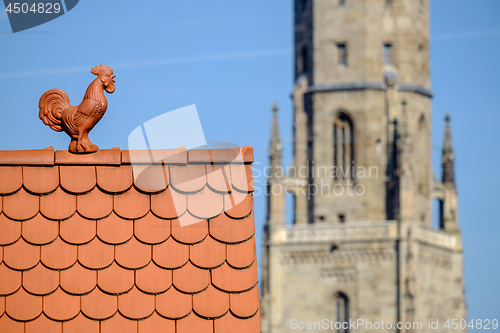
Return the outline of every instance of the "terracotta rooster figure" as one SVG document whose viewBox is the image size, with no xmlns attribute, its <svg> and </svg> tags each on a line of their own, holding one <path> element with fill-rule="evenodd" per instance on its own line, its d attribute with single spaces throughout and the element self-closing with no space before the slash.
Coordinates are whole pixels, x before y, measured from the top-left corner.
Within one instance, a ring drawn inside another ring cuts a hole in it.
<svg viewBox="0 0 500 333">
<path fill-rule="evenodd" d="M 62 89 L 52 89 L 44 93 L 41 97 L 39 103 L 39 116 L 43 123 L 47 125 L 54 130 L 59 132 L 64 131 L 71 137 L 71 142 L 69 146 L 69 151 L 73 153 L 90 153 L 95 152 L 100 148 L 89 140 L 88 134 L 103 116 L 107 109 L 107 102 L 104 92 L 113 93 L 115 90 L 115 84 L 113 72 L 111 68 L 104 65 L 100 65 L 93 68 L 90 72 L 98 76 L 88 87 L 82 102 L 77 106 L 71 106 L 69 100 L 68 96 Z"/>
</svg>

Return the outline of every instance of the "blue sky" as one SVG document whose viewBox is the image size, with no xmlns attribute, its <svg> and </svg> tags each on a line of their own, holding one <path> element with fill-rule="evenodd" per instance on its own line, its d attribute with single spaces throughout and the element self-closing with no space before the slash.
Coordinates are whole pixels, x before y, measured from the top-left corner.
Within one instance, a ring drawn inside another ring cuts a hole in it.
<svg viewBox="0 0 500 333">
<path fill-rule="evenodd" d="M 211 2 L 198 0 L 172 1 L 108 1 L 86 0 L 62 17 L 28 31 L 12 34 L 5 12 L 0 13 L 0 149 L 38 149 L 53 145 L 55 149 L 66 150 L 69 141 L 66 135 L 52 131 L 38 120 L 38 99 L 46 90 L 57 87 L 66 90 L 73 105 L 79 103 L 87 86 L 95 78 L 90 72 L 91 67 L 102 63 L 114 68 L 116 76 L 116 93 L 107 96 L 109 105 L 106 115 L 91 133 L 91 139 L 104 149 L 118 146 L 127 150 L 127 137 L 136 126 L 167 111 L 196 103 L 207 141 L 231 141 L 241 146 L 250 145 L 254 146 L 257 168 L 266 165 L 272 101 L 277 100 L 281 107 L 281 130 L 288 162 L 290 156 L 292 105 L 289 97 L 292 89 L 292 2 L 288 0 L 219 1 Z M 500 111 L 498 99 L 500 88 L 500 2 L 493 0 L 433 0 L 431 6 L 433 111 L 433 145 L 434 171 L 439 174 L 439 156 L 443 138 L 444 114 L 448 112 L 452 114 L 453 138 L 457 160 L 457 176 L 460 205 L 460 218 L 464 243 L 466 294 L 470 318 L 492 318 L 500 313 L 500 288 L 497 282 L 500 271 L 498 256 L 500 252 L 500 215 L 498 207 L 500 180 L 498 168 L 500 158 L 498 154 Z M 257 195 L 255 203 L 258 240 L 265 215 L 265 198 Z M 260 177 L 255 185 L 262 186 L 264 180 Z"/>
</svg>

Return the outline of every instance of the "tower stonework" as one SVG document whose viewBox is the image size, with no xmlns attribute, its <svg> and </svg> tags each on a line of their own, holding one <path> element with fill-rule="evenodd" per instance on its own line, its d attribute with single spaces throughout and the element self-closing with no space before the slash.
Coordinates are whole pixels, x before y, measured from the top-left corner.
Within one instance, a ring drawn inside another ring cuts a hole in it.
<svg viewBox="0 0 500 333">
<path fill-rule="evenodd" d="M 444 325 L 448 319 L 466 319 L 463 277 L 462 251 L 450 124 L 447 116 L 442 162 L 442 181 L 435 180 L 431 168 L 431 106 L 429 40 L 429 0 L 295 0 L 295 30 L 294 141 L 292 166 L 281 169 L 281 144 L 277 127 L 277 111 L 273 117 L 273 131 L 270 146 L 270 165 L 269 188 L 281 187 L 284 191 L 270 190 L 268 214 L 264 236 L 262 296 L 263 333 L 296 332 L 300 324 L 322 324 L 309 330 L 316 332 L 415 332 L 428 330 L 429 320 L 440 322 L 435 332 L 464 332 L 460 329 L 450 330 Z M 369 323 L 391 323 L 392 329 L 363 326 L 335 329 L 326 326 L 325 319 L 331 324 L 360 320 Z M 294 216 L 291 225 L 285 221 L 285 191 L 294 196 Z M 440 203 L 440 219 L 437 229 L 433 227 L 432 200 Z"/>
</svg>

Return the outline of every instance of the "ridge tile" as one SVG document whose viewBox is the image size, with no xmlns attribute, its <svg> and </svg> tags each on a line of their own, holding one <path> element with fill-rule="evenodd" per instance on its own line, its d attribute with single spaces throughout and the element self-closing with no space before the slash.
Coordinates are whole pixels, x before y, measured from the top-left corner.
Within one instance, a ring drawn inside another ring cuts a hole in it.
<svg viewBox="0 0 500 333">
<path fill-rule="evenodd" d="M 143 293 L 134 287 L 131 291 L 118 297 L 118 309 L 121 315 L 129 319 L 133 319 L 137 320 L 144 319 L 150 316 L 154 312 L 155 308 L 155 296 Z"/>
<path fill-rule="evenodd" d="M 111 295 L 106 294 L 99 290 L 99 288 L 95 288 L 92 292 L 88 294 L 81 297 L 81 311 L 88 317 L 95 320 L 103 320 L 112 317 L 117 311 L 117 296 Z"/>
<path fill-rule="evenodd" d="M 66 220 L 60 222 L 60 237 L 66 242 L 72 244 L 78 245 L 87 243 L 91 241 L 96 235 L 96 220 L 89 220 L 85 219 L 78 214 L 74 214 L 73 216 Z"/>
<path fill-rule="evenodd" d="M 45 167 L 23 166 L 23 185 L 29 192 L 37 194 L 47 194 L 53 192 L 59 185 L 59 169 L 57 166 Z"/>
<path fill-rule="evenodd" d="M 117 313 L 111 318 L 101 322 L 101 333 L 137 333 L 137 329 L 138 323 L 136 320 L 130 320 L 123 317 L 118 313 Z"/>
<path fill-rule="evenodd" d="M 46 266 L 52 269 L 59 270 L 66 269 L 70 267 L 76 262 L 77 258 L 77 247 L 64 242 L 61 238 L 57 238 L 55 241 L 47 245 L 41 247 L 41 262 Z"/>
<path fill-rule="evenodd" d="M 172 285 L 172 270 L 165 269 L 158 267 L 155 263 L 151 262 L 149 265 L 144 268 L 135 271 L 135 283 L 138 289 L 145 293 L 153 294 L 157 294 L 162 293 L 169 289 Z"/>
<path fill-rule="evenodd" d="M 156 312 L 150 317 L 145 319 L 138 322 L 138 333 L 175 333 L 175 321 L 167 319 L 160 317 Z"/>
<path fill-rule="evenodd" d="M 67 294 L 59 287 L 55 292 L 49 295 L 43 297 L 43 310 L 46 316 L 53 320 L 62 321 L 66 321 L 72 319 L 77 316 L 80 311 L 80 297 Z"/>
<path fill-rule="evenodd" d="M 60 287 L 67 293 L 75 295 L 82 295 L 90 292 L 96 287 L 97 283 L 97 271 L 88 269 L 84 267 L 78 262 L 67 270 L 60 271 Z"/>
<path fill-rule="evenodd" d="M 46 218 L 54 220 L 64 220 L 72 216 L 76 211 L 76 196 L 65 193 L 60 187 L 56 191 L 46 196 L 42 196 L 40 199 L 40 211 Z"/>
<path fill-rule="evenodd" d="M 32 195 L 25 191 L 23 187 L 19 191 L 12 195 L 3 198 L 3 213 L 10 218 L 16 220 L 20 221 L 27 220 L 34 217 L 37 214 L 40 207 L 40 199 L 38 196 Z"/>
<path fill-rule="evenodd" d="M 97 221 L 97 234 L 99 238 L 104 242 L 110 244 L 122 244 L 130 240 L 133 236 L 133 232 L 134 222 L 130 220 L 126 220 L 121 218 L 114 213 L 111 214 L 111 215 L 104 219 Z"/>
<path fill-rule="evenodd" d="M 47 244 L 53 241 L 58 237 L 59 231 L 59 222 L 49 220 L 45 218 L 40 214 L 37 214 L 35 217 L 29 220 L 22 222 L 22 235 L 25 240 L 30 243 L 38 245 L 42 245 Z"/>
<path fill-rule="evenodd" d="M 117 245 L 115 249 L 115 258 L 118 264 L 129 269 L 136 269 L 144 267 L 151 261 L 152 257 L 152 246 L 148 244 L 144 244 L 140 242 L 134 237 L 126 243 L 121 245 Z"/>
<path fill-rule="evenodd" d="M 41 296 L 49 294 L 55 291 L 59 286 L 59 272 L 49 269 L 45 267 L 40 263 L 35 268 L 23 272 L 23 286 L 25 290 L 32 294 Z"/>
<path fill-rule="evenodd" d="M 0 151 L 0 165 L 54 165 L 54 151 L 52 147 L 48 147 L 44 149 L 34 150 L 14 150 Z"/>
<path fill-rule="evenodd" d="M 163 242 L 170 236 L 171 222 L 170 220 L 165 220 L 155 217 L 150 211 L 146 216 L 140 219 L 134 221 L 134 234 L 136 238 L 140 241 L 144 243 L 151 244 L 158 244 Z"/>
<path fill-rule="evenodd" d="M 81 313 L 78 316 L 71 320 L 62 323 L 63 327 L 63 333 L 99 333 L 99 321 L 92 320 L 86 317 Z"/>
<path fill-rule="evenodd" d="M 252 213 L 245 219 L 237 220 L 232 219 L 225 214 L 219 216 L 209 220 L 210 235 L 217 240 L 228 244 L 237 243 L 243 242 L 251 238 L 255 233 L 254 214 L 252 209 Z"/>
<path fill-rule="evenodd" d="M 108 193 L 112 194 L 116 194 L 121 193 L 127 191 L 131 187 L 133 183 L 133 179 L 132 168 L 131 166 L 121 165 L 123 166 L 96 166 L 97 178 L 97 184 L 99 188 Z"/>
<path fill-rule="evenodd" d="M 116 147 L 111 149 L 104 150 L 100 150 L 94 153 L 88 154 L 74 154 L 67 151 L 55 151 L 55 164 L 62 165 L 121 165 L 121 153 L 120 149 Z"/>
<path fill-rule="evenodd" d="M 167 292 L 156 296 L 156 309 L 159 314 L 164 317 L 172 319 L 176 319 L 183 318 L 191 312 L 192 308 L 192 296 L 190 295 L 181 293 L 174 288 L 170 288 Z"/>
<path fill-rule="evenodd" d="M 133 187 L 123 194 L 119 194 L 114 196 L 114 209 L 116 214 L 126 219 L 137 219 L 142 217 L 146 215 L 150 209 L 150 196 L 148 195 L 142 194 Z"/>
<path fill-rule="evenodd" d="M 96 237 L 90 242 L 86 244 L 78 246 L 78 260 L 81 265 L 87 268 L 96 270 L 98 269 L 102 269 L 109 266 L 114 260 L 114 246 L 106 244 L 102 242 Z"/>
<path fill-rule="evenodd" d="M 187 164 L 187 154 L 186 147 L 183 146 L 175 149 L 162 149 L 140 150 L 132 150 L 122 151 L 122 164 L 131 164 L 132 158 L 135 164 L 147 164 L 158 163 L 162 162 L 165 164 Z"/>
<path fill-rule="evenodd" d="M 227 264 L 222 265 L 222 266 L 211 271 L 212 282 L 214 286 L 221 290 L 223 290 L 232 293 L 240 293 L 250 289 L 256 285 L 258 281 L 257 267 L 257 263 L 253 263 L 248 269 L 236 269 L 232 268 Z M 175 282 L 175 273 L 174 275 L 174 284 Z"/>
<path fill-rule="evenodd" d="M 113 196 L 102 192 L 96 187 L 92 191 L 86 194 L 77 196 L 77 209 L 80 214 L 86 218 L 91 219 L 101 219 L 106 217 L 110 215 L 113 210 Z"/>
<path fill-rule="evenodd" d="M 223 264 L 226 258 L 226 245 L 217 241 L 210 237 L 206 237 L 204 241 L 191 246 L 190 253 L 190 259 L 193 264 L 199 267 L 204 268 L 213 268 L 219 266 Z"/>
<path fill-rule="evenodd" d="M 214 333 L 214 320 L 203 319 L 199 317 L 194 313 L 190 313 L 187 317 L 177 320 L 177 332 L 181 333 L 182 332 L 210 333 Z"/>
<path fill-rule="evenodd" d="M 10 194 L 15 192 L 21 188 L 22 184 L 22 167 L 18 166 L 0 166 L 0 195 Z"/>
<path fill-rule="evenodd" d="M 256 314 L 259 309 L 259 290 L 258 286 L 256 286 L 249 291 L 243 293 L 235 294 L 230 294 L 230 309 L 232 314 L 238 317 L 243 318 L 247 318 L 252 317 Z"/>
<path fill-rule="evenodd" d="M 12 268 L 18 270 L 25 270 L 30 269 L 36 266 L 40 260 L 40 246 L 32 245 L 27 243 L 24 239 L 20 238 L 18 241 L 11 245 L 4 247 L 4 256 L 3 263 Z"/>
<path fill-rule="evenodd" d="M 28 293 L 22 288 L 15 293 L 11 295 L 6 297 L 6 301 L 5 312 L 12 318 L 18 321 L 29 321 L 34 319 L 40 315 L 42 311 L 42 296 L 35 296 Z"/>
<path fill-rule="evenodd" d="M 101 290 L 109 294 L 117 295 L 126 293 L 132 289 L 134 285 L 134 271 L 123 268 L 113 262 L 112 265 L 102 270 L 98 270 L 98 285 Z"/>
<path fill-rule="evenodd" d="M 157 245 L 153 245 L 153 259 L 155 264 L 161 267 L 169 269 L 173 269 L 178 268 L 184 265 L 189 259 L 189 246 L 176 241 L 171 237 L 163 243 Z"/>
<path fill-rule="evenodd" d="M 48 318 L 42 313 L 38 318 L 25 324 L 25 333 L 39 333 L 43 332 L 58 333 L 62 333 L 62 323 L 60 322 L 54 321 Z"/>
<path fill-rule="evenodd" d="M 59 166 L 60 172 L 60 184 L 62 188 L 71 193 L 80 194 L 87 193 L 95 187 L 96 183 L 96 170 L 95 166 L 76 166 L 72 165 L 68 166 L 61 165 Z"/>
<path fill-rule="evenodd" d="M 221 317 L 229 311 L 230 299 L 229 294 L 222 291 L 216 290 L 212 285 L 208 285 L 210 286 L 204 291 L 200 293 L 193 295 L 193 309 L 195 313 L 204 318 L 208 318 L 212 319 Z"/>
<path fill-rule="evenodd" d="M 179 290 L 185 293 L 197 293 L 206 289 L 210 282 L 210 271 L 206 269 L 202 269 L 195 267 L 190 261 L 186 265 L 181 268 L 177 269 L 173 271 L 173 285 Z"/>
<path fill-rule="evenodd" d="M 9 295 L 17 291 L 21 287 L 22 283 L 22 272 L 20 271 L 13 270 L 8 267 L 2 263 L 0 266 L 0 295 L 3 296 Z M 4 301 L 3 297 L 0 301 Z"/>
</svg>

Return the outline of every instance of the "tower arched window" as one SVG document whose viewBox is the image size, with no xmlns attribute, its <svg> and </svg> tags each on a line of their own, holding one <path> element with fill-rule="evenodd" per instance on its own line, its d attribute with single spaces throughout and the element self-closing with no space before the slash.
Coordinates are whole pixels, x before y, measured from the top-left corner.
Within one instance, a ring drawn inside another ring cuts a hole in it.
<svg viewBox="0 0 500 333">
<path fill-rule="evenodd" d="M 342 293 L 338 293 L 334 298 L 336 313 L 335 313 L 337 325 L 335 325 L 337 329 L 336 330 L 337 333 L 349 333 L 349 304 L 348 299 L 346 295 Z"/>
<path fill-rule="evenodd" d="M 354 145 L 353 124 L 350 118 L 344 113 L 339 113 L 335 118 L 333 124 L 333 165 L 335 169 L 335 179 L 341 179 L 345 180 L 350 179 L 354 179 Z"/>
</svg>

